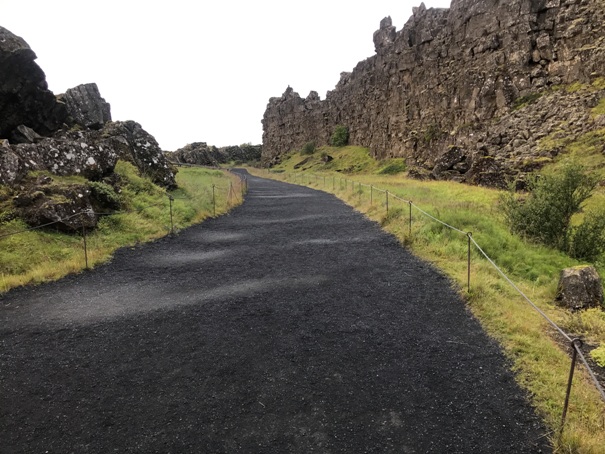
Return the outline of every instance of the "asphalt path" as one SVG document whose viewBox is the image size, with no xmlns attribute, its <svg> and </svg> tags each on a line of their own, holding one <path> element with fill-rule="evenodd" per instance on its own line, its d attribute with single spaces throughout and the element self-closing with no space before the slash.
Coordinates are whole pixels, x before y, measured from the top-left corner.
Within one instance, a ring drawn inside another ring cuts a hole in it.
<svg viewBox="0 0 605 454">
<path fill-rule="evenodd" d="M 0 297 L 0 453 L 85 453 L 134 452 L 183 453 L 518 453 L 551 452 L 544 427 L 515 382 L 500 348 L 482 330 L 443 275 L 402 248 L 393 237 L 331 195 L 306 188 L 249 176 L 250 189 L 244 204 L 226 215 L 149 244 L 118 251 L 111 262 L 85 273 L 40 286 L 17 289 Z"/>
</svg>

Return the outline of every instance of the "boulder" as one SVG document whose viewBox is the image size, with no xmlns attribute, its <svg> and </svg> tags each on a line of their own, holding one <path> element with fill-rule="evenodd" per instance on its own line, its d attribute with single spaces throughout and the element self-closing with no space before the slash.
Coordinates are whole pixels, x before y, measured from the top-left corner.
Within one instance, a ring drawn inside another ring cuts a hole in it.
<svg viewBox="0 0 605 454">
<path fill-rule="evenodd" d="M 66 232 L 74 232 L 86 228 L 94 228 L 98 222 L 98 217 L 93 210 L 90 197 L 91 193 L 90 188 L 86 185 L 79 184 L 64 186 L 48 184 L 53 180 L 47 179 L 42 179 L 26 191 L 21 193 L 14 198 L 13 203 L 19 216 L 28 224 L 35 227 L 55 223 L 49 227 Z"/>
<path fill-rule="evenodd" d="M 51 134 L 60 128 L 67 116 L 65 105 L 57 100 L 54 94 L 48 90 L 44 72 L 35 62 L 36 55 L 24 40 L 0 26 L 0 138 L 10 138 L 14 129 L 21 125 L 25 125 L 43 135 Z"/>
<path fill-rule="evenodd" d="M 568 268 L 561 271 L 556 298 L 557 304 L 572 310 L 576 310 L 602 306 L 604 301 L 603 288 L 600 277 L 596 270 L 593 266 L 576 266 L 578 267 Z"/>
<path fill-rule="evenodd" d="M 18 154 L 14 152 L 7 139 L 0 139 L 0 184 L 11 186 L 13 185 L 24 177 L 26 173 L 25 167 L 21 159 Z"/>
<path fill-rule="evenodd" d="M 111 121 L 111 115 L 110 106 L 101 95 L 95 82 L 78 86 L 67 90 L 65 94 L 59 96 L 65 103 L 68 113 L 76 124 L 78 124 L 86 128 L 101 129 L 107 122 Z"/>
<path fill-rule="evenodd" d="M 203 142 L 195 142 L 182 147 L 171 154 L 171 159 L 178 163 L 193 164 L 207 166 L 217 166 L 221 163 L 224 163 L 224 157 L 220 150 L 216 147 Z"/>
<path fill-rule="evenodd" d="M 447 171 L 454 170 L 465 172 L 468 170 L 468 166 L 465 161 L 467 157 L 465 152 L 461 147 L 451 146 L 437 160 L 432 172 L 436 178 L 440 178 L 442 173 Z"/>
<path fill-rule="evenodd" d="M 130 162 L 137 167 L 141 175 L 146 175 L 155 183 L 169 189 L 176 188 L 175 175 L 176 171 L 169 163 L 155 138 L 142 128 L 140 124 L 130 120 L 123 122 L 108 122 L 100 133 L 104 140 L 104 144 L 109 146 L 120 158 Z"/>
<path fill-rule="evenodd" d="M 0 178 L 8 184 L 15 184 L 30 171 L 37 170 L 46 170 L 60 176 L 81 175 L 90 180 L 98 180 L 112 173 L 118 160 L 118 155 L 107 141 L 96 131 L 72 131 L 68 132 L 64 131 L 51 138 L 45 138 L 35 144 L 20 144 L 9 146 L 12 152 L 18 159 L 12 158 L 13 167 L 17 169 L 2 177 L 6 173 L 4 168 L 0 168 Z"/>
<path fill-rule="evenodd" d="M 13 143 L 35 143 L 43 139 L 43 137 L 35 132 L 34 130 L 24 125 L 21 125 L 14 129 L 11 135 L 10 141 Z"/>
</svg>

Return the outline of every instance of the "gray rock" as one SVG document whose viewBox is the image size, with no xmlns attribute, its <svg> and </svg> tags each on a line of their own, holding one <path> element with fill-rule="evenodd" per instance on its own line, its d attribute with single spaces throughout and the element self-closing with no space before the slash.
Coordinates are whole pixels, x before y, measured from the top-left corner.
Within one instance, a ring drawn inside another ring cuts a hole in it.
<svg viewBox="0 0 605 454">
<path fill-rule="evenodd" d="M 230 146 L 218 148 L 203 142 L 194 142 L 166 155 L 174 163 L 202 165 L 205 166 L 216 166 L 231 162 L 238 164 L 259 161 L 261 157 L 262 149 L 260 145 L 243 144 L 236 146 Z"/>
<path fill-rule="evenodd" d="M 10 147 L 12 151 L 18 158 L 18 170 L 17 175 L 24 177 L 28 172 L 36 170 L 45 170 L 61 176 L 80 175 L 92 180 L 98 180 L 112 173 L 118 160 L 118 155 L 107 140 L 98 131 L 77 131 L 73 132 L 63 132 L 51 138 L 45 138 L 35 144 L 17 144 Z M 12 184 L 18 183 L 19 179 L 12 178 Z"/>
<path fill-rule="evenodd" d="M 572 310 L 576 310 L 597 307 L 602 307 L 604 301 L 603 288 L 599 274 L 593 266 L 576 266 L 578 267 L 568 268 L 561 271 L 556 298 L 557 304 Z"/>
<path fill-rule="evenodd" d="M 17 153 L 15 153 L 6 139 L 0 139 L 0 184 L 11 186 L 22 179 L 26 173 L 22 160 Z"/>
<path fill-rule="evenodd" d="M 34 130 L 24 125 L 21 125 L 16 128 L 13 131 L 10 139 L 12 143 L 34 143 L 38 142 L 44 138 L 35 132 Z"/>
<path fill-rule="evenodd" d="M 176 187 L 175 175 L 176 171 L 168 161 L 155 138 L 141 127 L 141 125 L 133 121 L 118 122 L 108 122 L 101 132 L 105 144 L 109 146 L 119 157 L 134 164 L 138 169 L 141 175 L 146 175 L 155 183 L 169 189 Z"/>
<path fill-rule="evenodd" d="M 90 198 L 91 192 L 87 185 L 80 185 L 58 186 L 44 184 L 35 185 L 25 192 L 20 193 L 13 201 L 19 216 L 31 226 L 40 226 L 52 223 L 52 228 L 68 232 L 80 231 L 83 227 L 90 229 L 95 227 L 99 217 L 94 213 Z"/>
<path fill-rule="evenodd" d="M 67 90 L 65 94 L 59 96 L 65 103 L 69 115 L 73 118 L 74 122 L 86 128 L 101 129 L 107 122 L 111 121 L 111 115 L 110 106 L 101 95 L 95 82 L 78 86 Z"/>
<path fill-rule="evenodd" d="M 64 103 L 59 103 L 52 92 L 48 90 L 44 72 L 35 62 L 36 55 L 22 38 L 15 35 L 5 28 L 0 27 L 0 138 L 10 138 L 14 129 L 21 125 L 25 125 L 41 134 L 48 135 L 58 130 L 66 119 L 67 113 Z"/>
</svg>

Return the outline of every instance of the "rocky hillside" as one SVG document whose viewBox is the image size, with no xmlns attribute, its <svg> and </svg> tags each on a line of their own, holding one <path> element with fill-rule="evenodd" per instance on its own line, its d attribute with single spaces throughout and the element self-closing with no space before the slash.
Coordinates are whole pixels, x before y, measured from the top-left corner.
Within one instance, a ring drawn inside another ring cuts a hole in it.
<svg viewBox="0 0 605 454">
<path fill-rule="evenodd" d="M 176 164 L 191 164 L 207 166 L 216 166 L 231 162 L 238 164 L 259 162 L 261 158 L 261 145 L 244 144 L 237 146 L 230 146 L 217 148 L 204 142 L 194 142 L 173 152 L 166 153 L 167 158 L 172 162 Z"/>
<path fill-rule="evenodd" d="M 97 218 L 92 208 L 103 208 L 108 200 L 116 200 L 108 192 L 119 191 L 119 180 L 113 172 L 118 159 L 129 161 L 156 183 L 167 188 L 175 187 L 175 173 L 153 136 L 134 121 L 112 122 L 110 106 L 102 97 L 95 83 L 87 84 L 70 89 L 64 94 L 56 96 L 48 89 L 43 71 L 35 62 L 36 56 L 24 40 L 0 26 L 0 183 L 5 189 L 0 192 L 0 206 L 12 208 L 0 213 L 0 222 L 12 216 L 20 216 L 32 225 L 40 225 L 63 219 L 74 213 L 89 212 L 56 225 L 68 231 L 96 225 Z M 53 180 L 68 176 L 84 176 L 78 183 L 59 183 Z"/>
<path fill-rule="evenodd" d="M 445 178 L 493 186 L 504 186 L 510 180 L 538 167 L 561 151 L 551 138 L 563 135 L 578 136 L 605 127 L 605 119 L 593 110 L 605 96 L 605 2 L 601 0 L 453 0 L 449 9 L 427 9 L 421 3 L 401 31 L 396 31 L 389 17 L 383 19 L 374 35 L 375 55 L 357 64 L 351 73 L 342 73 L 336 88 L 322 101 L 315 91 L 303 99 L 290 86 L 280 98 L 270 98 L 263 120 L 263 163 L 269 165 L 278 162 L 283 154 L 312 141 L 326 145 L 336 125 L 346 126 L 350 133 L 350 143 L 370 148 L 376 158 L 405 157 L 412 174 L 420 177 Z"/>
</svg>

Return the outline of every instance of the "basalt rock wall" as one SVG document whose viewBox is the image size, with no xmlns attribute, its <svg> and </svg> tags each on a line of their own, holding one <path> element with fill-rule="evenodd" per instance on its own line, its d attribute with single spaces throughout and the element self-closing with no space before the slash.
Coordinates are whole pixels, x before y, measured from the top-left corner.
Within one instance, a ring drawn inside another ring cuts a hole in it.
<svg viewBox="0 0 605 454">
<path fill-rule="evenodd" d="M 576 83 L 589 85 L 605 75 L 605 2 L 601 0 L 453 0 L 449 9 L 426 9 L 423 4 L 416 9 L 401 31 L 397 31 L 388 17 L 382 20 L 374 35 L 375 55 L 357 64 L 351 73 L 342 73 L 336 88 L 321 100 L 315 91 L 303 99 L 290 86 L 280 98 L 270 98 L 263 120 L 263 161 L 267 166 L 279 161 L 280 156 L 311 141 L 326 145 L 336 125 L 349 127 L 350 143 L 370 148 L 376 158 L 402 156 L 411 164 L 434 176 L 497 186 L 505 185 L 506 177 L 523 171 L 522 164 L 556 152 L 539 146 L 540 139 L 565 123 L 580 123 L 586 119 L 586 110 L 594 106 L 605 93 L 596 88 L 589 92 L 577 91 L 566 97 L 555 92 L 554 87 Z M 557 101 L 571 108 L 558 108 L 549 101 L 551 95 L 558 95 Z M 584 129 L 599 126 L 589 120 Z"/>
</svg>

